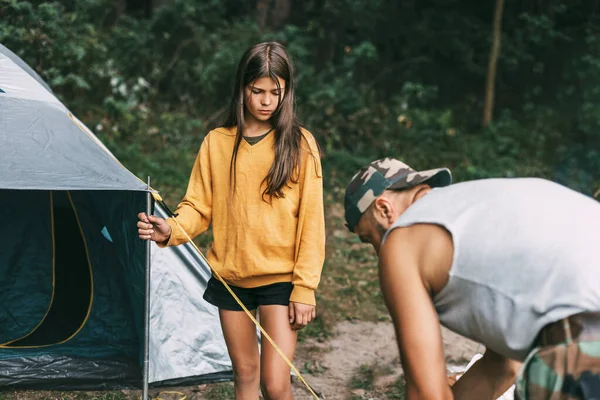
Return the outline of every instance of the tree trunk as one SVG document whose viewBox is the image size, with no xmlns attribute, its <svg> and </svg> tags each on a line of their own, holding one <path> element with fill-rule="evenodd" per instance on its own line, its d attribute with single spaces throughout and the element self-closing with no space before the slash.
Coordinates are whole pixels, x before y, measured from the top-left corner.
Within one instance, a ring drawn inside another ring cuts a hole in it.
<svg viewBox="0 0 600 400">
<path fill-rule="evenodd" d="M 483 127 L 488 126 L 492 119 L 494 103 L 495 80 L 498 57 L 500 52 L 501 38 L 501 29 L 504 0 L 496 0 L 493 29 L 493 40 L 492 47 L 489 59 L 485 95 L 484 107 L 482 123 Z"/>
<path fill-rule="evenodd" d="M 257 21 L 259 33 L 262 34 L 266 26 L 268 13 L 269 13 L 269 0 L 258 0 L 256 8 L 257 14 Z"/>
<path fill-rule="evenodd" d="M 270 24 L 271 28 L 275 30 L 281 29 L 285 24 L 289 18 L 291 7 L 290 0 L 276 0 L 274 8 L 271 13 Z"/>
<path fill-rule="evenodd" d="M 291 7 L 290 0 L 258 0 L 256 4 L 257 22 L 259 32 L 262 33 L 266 30 L 277 30 L 283 27 L 287 21 L 290 15 Z"/>
</svg>

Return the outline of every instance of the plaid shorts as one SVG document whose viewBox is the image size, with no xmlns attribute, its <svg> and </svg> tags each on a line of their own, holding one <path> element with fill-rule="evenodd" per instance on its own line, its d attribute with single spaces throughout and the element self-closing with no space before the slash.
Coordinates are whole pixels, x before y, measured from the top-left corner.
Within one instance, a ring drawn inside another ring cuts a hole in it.
<svg viewBox="0 0 600 400">
<path fill-rule="evenodd" d="M 584 324 L 578 324 L 576 320 L 566 319 L 558 322 L 565 332 L 565 340 L 548 345 L 538 338 L 538 347 L 531 351 L 524 363 L 521 373 L 516 382 L 515 399 L 528 400 L 593 400 L 600 400 L 600 314 L 589 316 Z M 577 331 L 577 335 L 570 336 L 573 330 Z"/>
</svg>

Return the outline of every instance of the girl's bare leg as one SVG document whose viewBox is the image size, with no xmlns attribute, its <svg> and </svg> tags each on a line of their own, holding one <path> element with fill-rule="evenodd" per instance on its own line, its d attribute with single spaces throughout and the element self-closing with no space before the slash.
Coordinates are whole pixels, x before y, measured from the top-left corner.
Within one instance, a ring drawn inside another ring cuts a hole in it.
<svg viewBox="0 0 600 400">
<path fill-rule="evenodd" d="M 261 374 L 260 379 L 262 394 L 266 400 L 292 400 L 290 368 L 279 354 L 266 338 L 262 338 L 261 343 Z M 297 332 L 292 330 L 289 321 L 289 312 L 287 306 L 275 305 L 259 306 L 261 325 L 281 349 L 292 362 L 296 346 L 297 338 Z"/>
<path fill-rule="evenodd" d="M 234 374 L 234 387 L 236 400 L 259 400 L 258 392 L 260 373 L 260 359 L 258 349 L 258 343 L 255 325 L 243 311 L 232 311 L 219 309 L 219 313 L 222 329 L 232 363 Z M 251 311 L 255 316 L 257 311 Z"/>
</svg>

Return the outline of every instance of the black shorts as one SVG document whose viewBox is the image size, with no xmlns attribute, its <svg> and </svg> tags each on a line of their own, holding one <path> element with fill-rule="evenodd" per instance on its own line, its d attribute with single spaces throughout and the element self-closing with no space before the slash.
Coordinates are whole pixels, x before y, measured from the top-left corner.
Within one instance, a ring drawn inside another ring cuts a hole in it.
<svg viewBox="0 0 600 400">
<path fill-rule="evenodd" d="M 290 297 L 293 287 L 292 282 L 281 282 L 268 285 L 251 288 L 243 288 L 229 285 L 230 287 L 248 310 L 252 310 L 256 309 L 261 305 L 281 305 L 288 306 Z M 211 277 L 208 282 L 203 297 L 206 301 L 220 309 L 235 311 L 244 311 L 225 287 L 218 279 Z"/>
</svg>

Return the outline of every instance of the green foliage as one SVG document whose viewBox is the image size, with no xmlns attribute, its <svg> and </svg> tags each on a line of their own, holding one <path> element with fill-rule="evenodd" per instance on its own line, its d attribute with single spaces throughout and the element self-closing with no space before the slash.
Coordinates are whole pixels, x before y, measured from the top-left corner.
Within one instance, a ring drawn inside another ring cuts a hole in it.
<svg viewBox="0 0 600 400">
<path fill-rule="evenodd" d="M 378 156 L 394 155 L 421 169 L 444 164 L 452 168 L 456 180 L 488 177 L 533 175 L 551 178 L 588 194 L 600 188 L 600 40 L 600 33 L 592 5 L 582 0 L 506 3 L 501 53 L 498 65 L 495 119 L 487 129 L 480 129 L 481 105 L 490 44 L 493 4 L 471 0 L 410 2 L 349 0 L 292 2 L 289 15 L 279 29 L 259 28 L 255 4 L 226 0 L 157 2 L 150 18 L 139 18 L 139 12 L 124 13 L 122 0 L 72 0 L 68 2 L 0 0 L 0 42 L 16 52 L 37 71 L 75 114 L 92 128 L 120 159 L 140 177 L 152 175 L 160 187 L 181 193 L 202 138 L 220 119 L 228 101 L 236 65 L 244 49 L 260 40 L 278 40 L 288 47 L 296 68 L 298 114 L 323 147 L 329 190 L 338 190 L 359 166 Z"/>
<path fill-rule="evenodd" d="M 100 38 L 92 16 L 97 15 L 107 1 L 95 0 L 79 2 L 77 12 L 70 12 L 58 2 L 42 2 L 37 6 L 29 2 L 17 0 L 0 0 L 0 7 L 0 42 L 26 60 L 64 100 L 72 100 L 84 94 L 92 94 L 94 87 L 102 81 L 104 70 L 101 61 L 107 53 L 106 44 Z M 90 105 L 95 105 L 101 97 L 89 96 Z"/>
<path fill-rule="evenodd" d="M 0 0 L 0 41 L 27 61 L 47 82 L 68 107 L 94 131 L 124 165 L 145 181 L 147 176 L 173 209 L 183 195 L 197 151 L 209 128 L 217 124 L 228 101 L 236 65 L 244 49 L 261 40 L 278 40 L 286 45 L 294 61 L 297 90 L 297 110 L 306 127 L 314 133 L 323 150 L 324 181 L 328 202 L 340 204 L 346 183 L 359 168 L 376 157 L 396 156 L 418 169 L 445 166 L 451 167 L 455 181 L 492 177 L 538 176 L 553 179 L 590 195 L 600 187 L 600 31 L 590 4 L 579 0 L 571 7 L 564 1 L 506 3 L 496 91 L 496 109 L 493 122 L 487 129 L 480 128 L 481 104 L 489 51 L 493 4 L 471 0 L 406 2 L 348 0 L 291 2 L 291 10 L 284 24 L 276 29 L 258 27 L 255 3 L 226 0 L 158 2 L 150 18 L 139 18 L 137 13 L 124 13 L 122 0 L 71 0 L 67 2 Z M 372 282 L 374 261 L 362 259 L 356 243 L 337 232 L 344 225 L 339 216 L 328 216 L 328 224 L 336 225 L 327 263 L 342 266 L 337 277 L 351 276 L 359 281 Z M 342 304 L 358 304 L 376 319 L 383 311 L 371 285 L 357 286 L 346 294 L 345 282 L 330 282 L 336 295 L 347 295 Z M 211 234 L 200 236 L 197 243 L 205 250 L 210 244 Z M 328 328 L 326 322 L 312 333 L 320 337 Z M 327 308 L 337 309 L 333 300 Z"/>
</svg>

